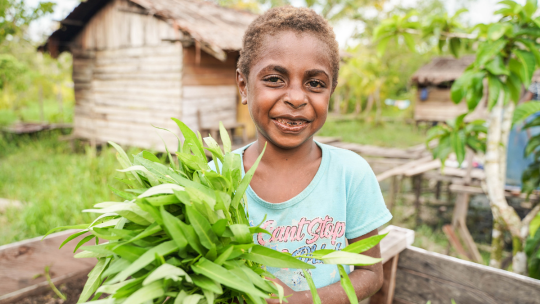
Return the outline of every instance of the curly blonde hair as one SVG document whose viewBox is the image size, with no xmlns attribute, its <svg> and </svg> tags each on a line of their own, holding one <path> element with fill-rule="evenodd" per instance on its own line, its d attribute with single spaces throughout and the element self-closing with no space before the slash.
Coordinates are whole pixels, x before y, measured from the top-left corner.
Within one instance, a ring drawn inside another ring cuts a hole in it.
<svg viewBox="0 0 540 304">
<path fill-rule="evenodd" d="M 268 35 L 272 36 L 284 31 L 289 30 L 300 33 L 309 33 L 313 34 L 325 44 L 327 45 L 327 51 L 331 59 L 332 71 L 332 84 L 334 88 L 337 84 L 337 80 L 339 71 L 339 47 L 332 28 L 327 20 L 312 10 L 307 8 L 298 8 L 290 6 L 281 6 L 283 7 L 272 8 L 253 21 L 249 26 L 243 37 L 243 46 L 238 63 L 238 68 L 247 79 L 249 76 L 250 69 L 262 47 L 264 38 Z"/>
</svg>

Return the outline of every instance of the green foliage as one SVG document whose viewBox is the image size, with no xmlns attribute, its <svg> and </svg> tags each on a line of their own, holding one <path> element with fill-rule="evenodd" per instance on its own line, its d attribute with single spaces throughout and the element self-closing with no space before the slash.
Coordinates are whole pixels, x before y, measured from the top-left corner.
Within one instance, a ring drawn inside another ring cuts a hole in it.
<svg viewBox="0 0 540 304">
<path fill-rule="evenodd" d="M 376 245 L 382 237 L 373 237 L 347 247 L 342 251 L 327 250 L 297 257 L 254 244 L 253 233 L 270 233 L 259 227 L 250 227 L 248 223 L 245 192 L 261 158 L 262 154 L 242 179 L 239 155 L 231 152 L 229 139 L 226 131 L 221 134 L 224 150 L 211 138 L 205 138 L 208 148 L 202 146 L 203 139 L 179 120 L 175 120 L 185 139 L 178 152 L 178 165 L 167 166 L 149 152 L 142 152 L 130 158 L 118 145 L 110 143 L 118 151 L 117 158 L 123 169 L 118 171 L 125 173 L 124 184 L 125 190 L 114 190 L 124 202 L 105 202 L 94 205 L 94 209 L 82 210 L 87 213 L 102 214 L 91 223 L 77 226 L 81 231 L 75 232 L 76 236 L 88 235 L 77 245 L 84 250 L 74 256 L 80 258 L 98 258 L 98 263 L 92 271 L 78 302 L 85 303 L 95 294 L 110 294 L 106 303 L 162 303 L 168 298 L 170 303 L 198 303 L 204 300 L 208 303 L 229 303 L 236 300 L 240 302 L 261 303 L 273 293 L 283 299 L 283 291 L 265 278 L 273 276 L 260 266 L 286 268 L 309 269 L 316 266 L 302 262 L 297 258 L 316 258 L 327 264 L 338 264 L 343 286 L 352 301 L 358 303 L 348 276 L 340 264 L 371 265 L 382 261 L 359 253 Z M 205 149 L 210 149 L 222 165 L 220 174 L 212 171 L 206 162 Z M 95 238 L 96 245 L 84 245 Z M 98 245 L 98 239 L 104 239 L 109 241 Z M 316 290 L 312 290 L 313 298 L 317 297 Z M 305 271 L 306 277 L 310 281 L 309 274 Z"/>
<path fill-rule="evenodd" d="M 536 216 L 531 222 L 529 226 L 529 235 L 526 241 L 525 246 L 525 252 L 527 256 L 528 270 L 529 276 L 536 279 L 540 279 L 540 233 L 538 233 L 538 229 L 540 226 L 540 211 Z"/>
<path fill-rule="evenodd" d="M 439 145 L 432 149 L 433 157 L 441 160 L 443 164 L 451 152 L 455 152 L 458 163 L 460 164 L 465 160 L 466 148 L 468 148 L 475 152 L 480 152 L 485 153 L 486 149 L 485 138 L 487 131 L 484 120 L 476 120 L 468 124 L 466 124 L 464 120 L 466 113 L 465 113 L 452 120 L 448 120 L 446 124 L 440 124 L 430 129 L 428 132 L 427 144 L 432 141 L 437 140 Z"/>
<path fill-rule="evenodd" d="M 535 69 L 540 63 L 539 45 L 535 42 L 540 36 L 540 18 L 533 18 L 537 9 L 537 4 L 530 1 L 524 6 L 512 1 L 500 1 L 503 8 L 495 13 L 502 16 L 498 23 L 483 24 L 470 29 L 463 28 L 457 21 L 463 10 L 458 11 L 453 17 L 436 15 L 428 16 L 425 21 L 415 22 L 411 21 L 414 15 L 394 16 L 383 23 L 375 30 L 381 52 L 386 51 L 386 40 L 402 37 L 408 41 L 410 33 L 422 33 L 425 40 L 436 38 L 439 50 L 447 43 L 451 52 L 457 57 L 461 45 L 468 41 L 477 42 L 476 59 L 452 85 L 451 98 L 456 104 L 465 101 L 470 113 L 476 108 L 484 96 L 484 84 L 487 79 L 488 89 L 488 107 L 490 111 L 500 99 L 505 105 L 510 101 L 517 103 L 520 99 L 523 86 L 529 86 Z M 444 161 L 451 152 L 455 153 L 459 163 L 463 161 L 466 147 L 479 152 L 485 152 L 485 129 L 480 121 L 464 124 L 466 113 L 447 124 L 433 128 L 429 133 L 428 142 L 436 139 L 440 142 L 433 152 L 434 156 Z M 518 113 L 524 112 L 518 109 Z"/>
<path fill-rule="evenodd" d="M 31 22 L 47 14 L 52 13 L 55 5 L 53 2 L 39 2 L 38 6 L 34 8 L 30 8 L 25 0 L 0 0 L 0 45 L 7 39 L 11 38 L 14 36 L 20 35 Z"/>
</svg>

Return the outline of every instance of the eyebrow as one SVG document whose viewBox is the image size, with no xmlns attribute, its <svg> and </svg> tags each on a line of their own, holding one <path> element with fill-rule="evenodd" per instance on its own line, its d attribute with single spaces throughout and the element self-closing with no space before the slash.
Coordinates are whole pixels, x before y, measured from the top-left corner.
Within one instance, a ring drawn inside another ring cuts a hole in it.
<svg viewBox="0 0 540 304">
<path fill-rule="evenodd" d="M 328 74 L 323 70 L 319 69 L 313 69 L 305 72 L 305 76 L 308 77 L 310 77 L 322 74 L 326 75 L 326 77 L 330 78 Z"/>
<path fill-rule="evenodd" d="M 264 73 L 274 71 L 278 73 L 288 75 L 289 73 L 287 69 L 285 67 L 277 65 L 268 65 L 260 71 L 260 73 Z"/>
</svg>

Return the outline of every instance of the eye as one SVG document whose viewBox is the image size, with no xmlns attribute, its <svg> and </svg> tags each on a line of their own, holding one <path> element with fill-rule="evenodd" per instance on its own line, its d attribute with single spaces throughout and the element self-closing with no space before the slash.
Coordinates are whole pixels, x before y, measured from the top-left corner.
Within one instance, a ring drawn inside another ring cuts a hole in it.
<svg viewBox="0 0 540 304">
<path fill-rule="evenodd" d="M 281 79 L 279 77 L 275 76 L 272 76 L 265 79 L 265 80 L 269 82 L 273 82 L 276 83 L 280 81 Z"/>
<path fill-rule="evenodd" d="M 307 85 L 312 88 L 324 88 L 325 86 L 325 85 L 322 81 L 316 80 L 311 80 L 309 81 L 308 81 Z"/>
</svg>

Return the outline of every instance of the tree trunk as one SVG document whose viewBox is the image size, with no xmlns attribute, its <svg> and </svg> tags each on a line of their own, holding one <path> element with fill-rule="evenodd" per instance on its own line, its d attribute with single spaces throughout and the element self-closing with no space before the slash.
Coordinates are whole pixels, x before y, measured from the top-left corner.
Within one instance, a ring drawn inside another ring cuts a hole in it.
<svg viewBox="0 0 540 304">
<path fill-rule="evenodd" d="M 485 163 L 486 182 L 493 216 L 494 229 L 493 236 L 496 237 L 493 243 L 491 255 L 491 264 L 500 266 L 500 261 L 502 250 L 502 242 L 496 240 L 498 236 L 496 230 L 500 231 L 500 238 L 502 234 L 501 226 L 504 226 L 511 233 L 513 241 L 513 251 L 514 255 L 513 264 L 513 270 L 517 273 L 524 274 L 526 268 L 523 263 L 526 265 L 526 257 L 524 260 L 523 243 L 523 239 L 520 234 L 521 226 L 521 220 L 513 208 L 509 206 L 506 200 L 504 191 L 506 166 L 506 151 L 507 147 L 502 145 L 508 142 L 508 136 L 511 125 L 511 118 L 513 114 L 513 104 L 506 106 L 503 116 L 503 103 L 504 95 L 500 94 L 498 101 L 490 113 L 489 120 L 487 148 Z"/>
<path fill-rule="evenodd" d="M 365 111 L 365 116 L 368 116 L 370 113 L 373 107 L 374 102 L 374 98 L 373 93 L 368 95 L 368 99 Z"/>
<path fill-rule="evenodd" d="M 375 122 L 378 123 L 379 123 L 382 109 L 381 107 L 380 96 L 380 86 L 377 86 L 377 88 L 375 92 L 376 110 Z"/>
</svg>

